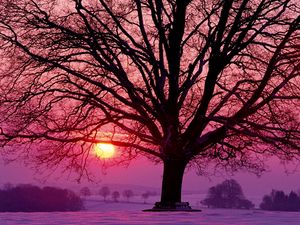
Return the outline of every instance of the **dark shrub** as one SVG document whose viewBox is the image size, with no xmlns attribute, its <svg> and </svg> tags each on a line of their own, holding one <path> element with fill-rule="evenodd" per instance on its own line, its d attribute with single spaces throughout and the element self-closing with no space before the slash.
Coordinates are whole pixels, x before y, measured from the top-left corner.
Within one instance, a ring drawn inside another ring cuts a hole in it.
<svg viewBox="0 0 300 225">
<path fill-rule="evenodd" d="M 42 189 L 36 186 L 30 185 L 19 185 L 10 189 L 0 190 L 0 212 L 20 212 L 18 211 L 26 212 L 36 212 L 59 211 L 77 211 L 83 209 L 83 203 L 81 199 L 73 192 L 69 190 L 52 187 L 46 187 Z"/>
</svg>

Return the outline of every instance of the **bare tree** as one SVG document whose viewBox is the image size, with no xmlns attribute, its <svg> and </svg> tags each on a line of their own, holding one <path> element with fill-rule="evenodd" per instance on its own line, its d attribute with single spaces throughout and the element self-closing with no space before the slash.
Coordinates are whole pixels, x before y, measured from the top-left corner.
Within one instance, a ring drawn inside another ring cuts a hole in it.
<svg viewBox="0 0 300 225">
<path fill-rule="evenodd" d="M 128 203 L 130 201 L 128 200 L 132 197 L 133 197 L 134 194 L 132 190 L 128 189 L 127 189 L 123 191 L 123 195 L 127 200 Z"/>
<path fill-rule="evenodd" d="M 144 200 L 144 204 L 145 204 L 147 199 L 149 198 L 150 194 L 148 191 L 143 193 L 142 194 L 141 196 Z"/>
<path fill-rule="evenodd" d="M 104 201 L 106 201 L 106 197 L 110 194 L 110 190 L 107 186 L 103 186 L 99 191 L 99 195 L 103 196 Z"/>
<path fill-rule="evenodd" d="M 91 196 L 91 192 L 89 188 L 88 187 L 84 187 L 80 189 L 80 195 L 86 197 Z"/>
<path fill-rule="evenodd" d="M 299 115 L 295 112 L 299 109 L 300 91 L 299 87 L 300 47 L 299 18 L 300 8 L 297 0 L 215 0 L 211 1 L 199 0 L 123 0 L 68 0 L 64 1 L 32 0 L 0 0 L 0 37 L 2 62 L 1 71 L 0 119 L 2 154 L 8 155 L 11 146 L 21 145 L 22 156 L 35 158 L 38 163 L 49 165 L 69 163 L 67 168 L 75 168 L 82 176 L 86 171 L 87 159 L 94 144 L 100 142 L 111 143 L 119 148 L 121 161 L 143 155 L 156 162 L 161 161 L 164 166 L 161 199 L 161 207 L 172 207 L 181 201 L 181 188 L 184 171 L 187 165 L 193 165 L 202 172 L 210 162 L 234 170 L 245 168 L 255 172 L 263 171 L 263 157 L 270 155 L 276 156 L 283 160 L 299 159 L 300 153 Z"/>
<path fill-rule="evenodd" d="M 113 202 L 118 202 L 118 200 L 120 197 L 120 193 L 118 191 L 114 191 L 113 193 L 112 191 L 112 199 L 115 201 Z"/>
</svg>

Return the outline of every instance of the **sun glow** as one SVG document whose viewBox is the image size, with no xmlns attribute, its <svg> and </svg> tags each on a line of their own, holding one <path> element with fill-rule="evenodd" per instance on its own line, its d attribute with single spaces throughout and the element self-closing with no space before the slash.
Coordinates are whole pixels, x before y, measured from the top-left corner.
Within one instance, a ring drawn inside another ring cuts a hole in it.
<svg viewBox="0 0 300 225">
<path fill-rule="evenodd" d="M 99 143 L 95 145 L 95 150 L 94 150 L 97 157 L 101 158 L 102 159 L 110 158 L 114 157 L 115 153 L 115 149 L 114 145 L 105 143 Z"/>
</svg>

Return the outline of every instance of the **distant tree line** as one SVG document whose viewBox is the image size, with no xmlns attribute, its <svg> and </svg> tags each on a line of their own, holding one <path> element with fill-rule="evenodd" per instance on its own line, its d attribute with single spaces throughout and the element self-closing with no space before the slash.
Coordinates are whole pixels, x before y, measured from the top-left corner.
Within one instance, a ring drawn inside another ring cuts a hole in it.
<svg viewBox="0 0 300 225">
<path fill-rule="evenodd" d="M 260 208 L 264 210 L 277 211 L 300 211 L 300 196 L 295 193 L 296 192 L 291 191 L 288 195 L 281 191 L 275 190 L 271 190 L 273 191 L 269 194 L 271 195 L 266 195 L 264 196 L 261 204 L 260 203 Z"/>
<path fill-rule="evenodd" d="M 226 180 L 220 184 L 216 184 L 218 185 L 209 188 L 207 198 L 200 202 L 204 205 L 205 205 L 210 208 L 228 208 L 249 209 L 254 207 L 254 204 L 250 201 L 246 199 L 243 193 L 242 189 L 240 185 L 236 180 L 232 179 L 228 180 Z"/>
<path fill-rule="evenodd" d="M 109 187 L 108 186 L 104 186 L 99 189 L 99 191 L 95 193 L 101 196 L 102 196 L 104 201 L 107 201 L 107 199 L 110 195 L 111 197 L 111 199 L 115 202 L 119 202 L 121 195 L 125 198 L 127 202 L 129 202 L 131 198 L 135 195 L 133 191 L 129 189 L 125 189 L 121 194 L 119 191 L 111 191 Z M 82 187 L 79 192 L 81 196 L 86 197 L 93 195 L 89 187 Z M 147 200 L 150 196 L 154 196 L 158 194 L 157 193 L 153 191 L 146 191 L 141 194 L 141 197 L 144 201 L 145 204 Z"/>
<path fill-rule="evenodd" d="M 39 212 L 62 211 L 78 211 L 84 208 L 82 199 L 78 196 L 72 191 L 67 189 L 63 189 L 54 187 L 46 187 L 42 188 L 29 184 L 22 184 L 14 187 L 10 185 L 6 185 L 3 189 L 0 189 L 0 212 Z"/>
<path fill-rule="evenodd" d="M 244 195 L 241 186 L 235 179 L 225 180 L 225 181 L 210 188 L 209 189 L 207 196 L 204 200 L 201 201 L 202 204 L 210 208 L 226 208 L 249 209 L 254 208 L 254 204 L 250 201 L 246 199 Z M 300 193 L 298 194 L 292 190 L 289 194 L 286 194 L 282 191 L 276 190 L 272 190 L 270 194 L 264 196 L 260 205 L 259 204 L 260 209 L 264 210 L 275 211 L 300 211 Z"/>
</svg>

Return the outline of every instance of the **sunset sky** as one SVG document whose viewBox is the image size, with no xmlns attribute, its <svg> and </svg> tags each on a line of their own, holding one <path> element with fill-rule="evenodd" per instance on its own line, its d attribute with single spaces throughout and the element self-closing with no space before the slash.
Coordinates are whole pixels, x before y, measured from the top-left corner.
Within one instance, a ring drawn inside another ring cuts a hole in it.
<svg viewBox="0 0 300 225">
<path fill-rule="evenodd" d="M 128 168 L 119 166 L 109 168 L 103 173 L 99 165 L 93 168 L 96 172 L 96 177 L 100 179 L 99 188 L 105 184 L 130 184 L 153 187 L 159 189 L 161 185 L 162 165 L 154 165 L 149 161 L 140 159 L 138 160 L 132 161 Z M 237 179 L 244 189 L 245 195 L 254 196 L 261 196 L 268 193 L 273 189 L 283 190 L 287 192 L 293 190 L 300 191 L 299 177 L 300 179 L 300 171 L 298 170 L 291 174 L 287 174 L 284 172 L 284 168 L 277 160 L 273 160 L 273 163 L 269 163 L 269 172 L 265 172 L 260 178 L 252 174 L 239 172 L 233 178 Z M 27 168 L 18 163 L 14 163 L 5 166 L 1 161 L 0 170 L 0 184 L 10 182 L 14 184 L 21 183 L 29 183 L 33 182 L 41 185 L 54 184 L 64 186 L 73 186 L 78 184 L 66 175 L 61 176 L 61 173 L 56 172 L 47 179 L 46 183 L 42 183 L 41 181 L 43 177 L 34 173 L 34 171 Z M 208 178 L 196 175 L 195 170 L 191 169 L 185 174 L 183 188 L 185 190 L 198 190 L 201 192 L 205 191 L 211 186 L 222 181 L 226 178 L 231 178 L 230 176 L 216 175 Z M 93 185 L 93 183 L 88 184 L 86 180 L 83 179 L 81 185 Z M 295 167 L 294 165 L 290 170 Z"/>
</svg>

